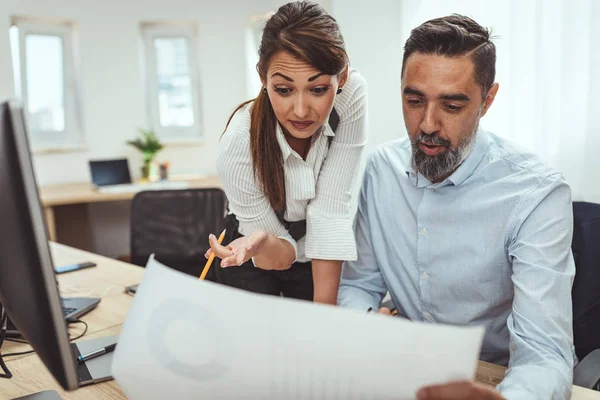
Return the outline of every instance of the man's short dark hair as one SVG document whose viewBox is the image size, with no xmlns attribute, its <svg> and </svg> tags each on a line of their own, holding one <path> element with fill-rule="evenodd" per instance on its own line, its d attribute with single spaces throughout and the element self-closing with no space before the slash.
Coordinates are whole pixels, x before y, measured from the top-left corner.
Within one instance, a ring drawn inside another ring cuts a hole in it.
<svg viewBox="0 0 600 400">
<path fill-rule="evenodd" d="M 472 19 L 462 15 L 454 14 L 445 17 L 429 20 L 411 31 L 411 35 L 405 43 L 402 67 L 402 75 L 404 75 L 406 61 L 410 55 L 416 52 L 427 54 L 433 54 L 454 57 L 470 54 L 473 60 L 475 81 L 482 87 L 483 98 L 494 83 L 495 77 L 496 49 L 494 44 L 491 40 L 491 32 Z"/>
</svg>

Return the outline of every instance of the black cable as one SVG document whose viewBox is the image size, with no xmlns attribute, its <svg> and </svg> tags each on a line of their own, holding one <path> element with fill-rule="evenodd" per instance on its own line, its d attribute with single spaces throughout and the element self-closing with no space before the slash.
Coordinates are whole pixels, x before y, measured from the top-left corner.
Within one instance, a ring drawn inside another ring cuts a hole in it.
<svg viewBox="0 0 600 400">
<path fill-rule="evenodd" d="M 83 333 L 82 333 L 78 336 L 74 338 L 71 338 L 68 340 L 72 341 L 76 340 L 84 336 L 86 333 L 88 329 L 88 326 L 86 322 L 82 320 L 78 319 L 70 319 L 66 321 L 71 324 L 72 323 L 80 323 L 84 325 L 85 327 Z"/>
<path fill-rule="evenodd" d="M 14 356 L 30 354 L 35 352 L 35 350 L 28 350 L 30 351 L 19 352 L 3 354 L 2 357 L 10 357 Z"/>
<path fill-rule="evenodd" d="M 14 342 L 19 343 L 28 344 L 28 341 L 22 339 L 14 338 L 5 338 L 5 341 Z"/>
<path fill-rule="evenodd" d="M 88 325 L 85 321 L 78 319 L 70 319 L 66 321 L 70 324 L 79 323 L 84 324 L 85 327 L 83 333 L 76 337 L 68 339 L 71 341 L 77 340 L 85 335 L 88 329 Z M 30 354 L 35 352 L 35 350 L 30 350 L 28 351 L 20 352 L 4 354 L 0 356 L 0 367 L 3 363 L 1 357 L 10 357 L 14 356 Z M 8 339 L 6 340 L 22 343 L 28 343 L 27 341 L 16 339 Z M 9 370 L 8 373 L 6 367 L 5 372 L 10 376 L 4 376 L 0 375 L 0 377 L 5 377 L 9 378 L 13 376 L 11 375 Z M 0 346 L 2 342 L 0 339 Z"/>
</svg>

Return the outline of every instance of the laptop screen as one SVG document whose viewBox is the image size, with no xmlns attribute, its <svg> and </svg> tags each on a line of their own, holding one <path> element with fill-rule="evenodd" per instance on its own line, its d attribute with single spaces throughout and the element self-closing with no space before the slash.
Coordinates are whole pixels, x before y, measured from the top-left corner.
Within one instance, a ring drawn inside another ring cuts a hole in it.
<svg viewBox="0 0 600 400">
<path fill-rule="evenodd" d="M 89 161 L 92 180 L 92 183 L 97 186 L 101 186 L 125 184 L 131 183 L 131 179 L 127 159 L 115 159 L 113 160 L 107 160 Z"/>
</svg>

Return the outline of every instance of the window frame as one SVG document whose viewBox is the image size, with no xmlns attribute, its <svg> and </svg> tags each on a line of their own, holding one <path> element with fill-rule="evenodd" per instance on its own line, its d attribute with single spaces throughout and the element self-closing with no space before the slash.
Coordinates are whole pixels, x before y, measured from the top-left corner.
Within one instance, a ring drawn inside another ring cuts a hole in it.
<svg viewBox="0 0 600 400">
<path fill-rule="evenodd" d="M 198 41 L 197 26 L 195 22 L 169 21 L 163 21 L 159 22 L 140 22 L 143 66 L 142 71 L 145 92 L 147 120 L 149 125 L 156 133 L 164 144 L 184 144 L 200 142 L 204 139 L 203 130 L 203 120 L 201 110 L 201 97 L 200 76 L 198 62 Z M 190 76 L 192 100 L 192 109 L 194 120 L 193 125 L 184 127 L 176 126 L 162 126 L 160 122 L 158 75 L 154 39 L 159 39 L 184 38 L 188 41 L 188 52 L 189 56 L 188 67 Z"/>
<path fill-rule="evenodd" d="M 70 151 L 78 151 L 86 148 L 85 138 L 82 126 L 81 93 L 80 86 L 80 70 L 78 48 L 78 32 L 77 25 L 71 21 L 56 20 L 48 18 L 40 18 L 20 16 L 12 16 L 9 29 L 16 29 L 18 35 L 16 47 L 11 43 L 11 60 L 13 68 L 15 91 L 15 95 L 20 101 L 29 120 L 29 111 L 28 104 L 29 94 L 27 78 L 27 71 L 26 36 L 31 35 L 56 36 L 60 38 L 62 42 L 63 82 L 63 102 L 65 117 L 65 126 L 63 131 L 33 129 L 29 124 L 28 129 L 32 152 L 39 153 Z"/>
</svg>

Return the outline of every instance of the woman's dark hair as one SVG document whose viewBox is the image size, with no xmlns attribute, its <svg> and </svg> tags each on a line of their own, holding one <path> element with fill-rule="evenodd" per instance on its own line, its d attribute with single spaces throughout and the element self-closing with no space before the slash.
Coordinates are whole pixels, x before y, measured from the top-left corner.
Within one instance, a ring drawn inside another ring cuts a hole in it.
<svg viewBox="0 0 600 400">
<path fill-rule="evenodd" d="M 272 58 L 275 54 L 284 51 L 313 66 L 320 71 L 329 75 L 340 75 L 348 63 L 348 58 L 345 48 L 345 44 L 336 20 L 325 12 L 319 5 L 306 1 L 298 1 L 285 4 L 266 22 L 258 52 L 259 58 L 257 70 L 263 83 L 267 81 L 266 75 Z M 260 183 L 264 192 L 272 207 L 277 211 L 285 210 L 285 182 L 282 153 L 276 137 L 276 126 L 278 122 L 266 91 L 262 89 L 256 98 L 243 103 L 235 109 L 228 122 L 228 126 L 234 114 L 241 108 L 249 103 L 254 102 L 251 112 L 250 143 L 254 174 Z"/>
</svg>

